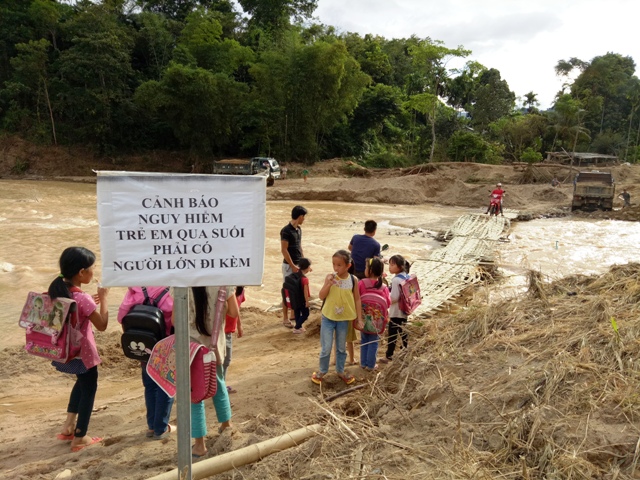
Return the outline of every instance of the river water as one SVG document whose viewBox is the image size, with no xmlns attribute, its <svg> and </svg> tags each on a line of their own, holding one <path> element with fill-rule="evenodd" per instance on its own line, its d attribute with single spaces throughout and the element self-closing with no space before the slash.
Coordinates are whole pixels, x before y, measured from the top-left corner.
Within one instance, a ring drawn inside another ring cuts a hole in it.
<svg viewBox="0 0 640 480">
<path fill-rule="evenodd" d="M 57 260 L 63 249 L 74 244 L 84 246 L 97 253 L 98 261 L 94 284 L 83 288 L 92 294 L 100 277 L 99 236 L 96 209 L 96 184 L 43 181 L 14 181 L 0 180 L 0 325 L 0 347 L 22 343 L 24 332 L 16 324 L 28 291 L 44 291 L 58 272 Z M 526 268 L 536 268 L 551 278 L 577 273 L 591 274 L 604 271 L 612 264 L 640 260 L 637 250 L 640 240 L 640 224 L 631 222 L 575 220 L 570 218 L 546 219 L 514 224 L 509 237 L 498 245 L 498 261 L 503 268 L 509 284 L 517 288 L 524 283 L 522 276 Z M 313 263 L 310 278 L 312 294 L 317 294 L 325 275 L 331 271 L 331 256 L 336 250 L 347 247 L 352 234 L 363 233 L 363 222 L 372 217 L 378 222 L 377 238 L 381 244 L 389 244 L 388 256 L 398 252 L 410 259 L 424 258 L 441 245 L 432 239 L 432 234 L 448 228 L 458 216 L 483 210 L 431 205 L 412 206 L 329 202 L 303 202 L 309 213 L 303 226 L 303 252 Z M 281 282 L 281 261 L 279 231 L 289 220 L 294 201 L 269 201 L 267 207 L 266 254 L 262 286 L 248 288 L 246 305 L 266 309 L 279 303 Z M 124 293 L 124 288 L 113 288 L 110 293 L 109 303 L 112 320 Z M 113 320 L 109 328 L 119 328 Z"/>
</svg>

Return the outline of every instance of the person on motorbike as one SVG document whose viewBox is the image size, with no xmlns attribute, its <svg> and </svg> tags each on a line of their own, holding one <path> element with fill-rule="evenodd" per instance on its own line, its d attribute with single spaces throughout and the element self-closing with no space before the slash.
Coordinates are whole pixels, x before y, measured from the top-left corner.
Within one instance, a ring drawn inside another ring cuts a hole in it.
<svg viewBox="0 0 640 480">
<path fill-rule="evenodd" d="M 491 193 L 490 197 L 491 199 L 489 207 L 485 213 L 488 214 L 491 212 L 492 206 L 495 206 L 496 216 L 498 209 L 502 217 L 503 215 L 502 204 L 503 196 L 505 195 L 505 191 L 502 188 L 502 183 L 497 183 L 496 187 Z"/>
</svg>

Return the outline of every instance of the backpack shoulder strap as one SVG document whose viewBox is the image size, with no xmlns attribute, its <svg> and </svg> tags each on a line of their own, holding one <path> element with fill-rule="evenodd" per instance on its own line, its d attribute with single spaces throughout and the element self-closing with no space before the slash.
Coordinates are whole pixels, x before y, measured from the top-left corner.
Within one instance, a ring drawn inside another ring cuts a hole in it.
<svg viewBox="0 0 640 480">
<path fill-rule="evenodd" d="M 167 287 L 164 289 L 151 301 L 153 306 L 158 307 L 159 304 L 162 298 L 169 292 L 169 288 Z M 144 290 L 146 293 L 146 288 L 142 287 Z"/>
<path fill-rule="evenodd" d="M 74 303 L 69 310 L 68 314 L 68 318 L 72 327 L 75 329 L 79 328 L 79 320 L 78 309 L 75 303 Z M 75 286 L 70 286 L 68 290 L 72 293 L 84 293 L 81 289 Z M 75 301 L 72 297 L 71 300 Z"/>
<path fill-rule="evenodd" d="M 152 303 L 148 294 L 147 288 L 144 286 L 142 286 L 141 289 L 143 293 L 144 297 L 143 305 L 148 305 L 152 304 Z"/>
<path fill-rule="evenodd" d="M 351 279 L 353 284 L 353 292 L 355 292 L 357 290 L 358 286 L 358 281 L 357 277 L 354 276 L 356 275 L 350 274 Z"/>
<path fill-rule="evenodd" d="M 224 312 L 227 299 L 227 286 L 219 287 L 218 292 L 217 300 L 215 305 L 215 309 L 213 327 L 211 335 L 211 348 L 215 353 L 217 362 L 220 363 L 221 356 L 218 350 L 217 345 L 222 323 L 225 317 Z"/>
</svg>

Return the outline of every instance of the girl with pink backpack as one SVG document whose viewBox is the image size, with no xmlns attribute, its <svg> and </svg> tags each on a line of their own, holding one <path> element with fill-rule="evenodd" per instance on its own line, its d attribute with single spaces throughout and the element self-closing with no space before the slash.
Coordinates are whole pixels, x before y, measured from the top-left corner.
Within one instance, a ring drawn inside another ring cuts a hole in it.
<svg viewBox="0 0 640 480">
<path fill-rule="evenodd" d="M 161 440 L 177 431 L 175 426 L 169 423 L 174 398 L 170 397 L 153 380 L 147 372 L 147 361 L 140 361 L 146 411 L 147 429 L 145 434 L 146 438 L 151 438 L 155 440 Z M 157 306 L 163 313 L 165 324 L 165 336 L 170 335 L 172 330 L 173 299 L 167 287 L 158 286 L 154 287 L 129 287 L 118 310 L 117 320 L 121 325 L 124 319 L 134 306 L 144 304 Z"/>
<path fill-rule="evenodd" d="M 389 316 L 388 310 L 391 304 L 391 298 L 387 286 L 383 284 L 384 264 L 380 258 L 367 258 L 365 262 L 365 278 L 359 281 L 358 285 L 362 306 L 362 323 L 354 326 L 361 331 L 360 365 L 364 370 L 372 371 L 378 369 L 376 361 L 380 338 L 380 334 L 384 332 Z"/>
<path fill-rule="evenodd" d="M 71 452 L 78 452 L 86 447 L 100 442 L 102 438 L 88 436 L 87 432 L 97 389 L 98 374 L 97 365 L 101 362 L 91 325 L 100 331 L 105 331 L 108 325 L 108 308 L 107 301 L 108 289 L 98 287 L 96 295 L 92 296 L 80 289 L 81 285 L 90 283 L 94 276 L 95 254 L 84 247 L 69 247 L 63 251 L 59 260 L 60 274 L 49 286 L 48 293 L 51 298 L 68 298 L 74 300 L 81 332 L 83 337 L 80 346 L 80 352 L 76 358 L 64 364 L 53 362 L 57 369 L 65 373 L 74 373 L 77 378 L 70 395 L 67 411 L 67 417 L 57 439 L 71 442 Z"/>
<path fill-rule="evenodd" d="M 188 315 L 190 334 L 191 338 L 206 346 L 210 345 L 212 336 L 216 339 L 216 333 L 214 329 L 217 302 L 219 290 L 226 289 L 226 299 L 221 318 L 231 317 L 236 318 L 240 315 L 234 287 L 227 286 L 225 287 L 193 287 L 189 289 L 189 311 Z M 217 349 L 220 362 L 216 367 L 217 387 L 213 402 L 219 424 L 218 433 L 232 427 L 230 422 L 232 413 L 229 398 L 229 393 L 226 387 L 223 368 L 226 349 L 226 336 L 217 331 Z M 193 459 L 203 457 L 207 452 L 205 437 L 207 432 L 204 401 L 191 404 L 191 416 L 192 438 L 194 438 L 194 444 L 192 448 Z"/>
</svg>

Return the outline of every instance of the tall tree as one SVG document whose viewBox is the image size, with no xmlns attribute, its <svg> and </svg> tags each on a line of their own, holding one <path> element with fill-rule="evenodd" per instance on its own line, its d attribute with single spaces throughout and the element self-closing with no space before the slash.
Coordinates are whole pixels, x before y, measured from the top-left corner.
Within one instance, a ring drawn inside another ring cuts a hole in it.
<svg viewBox="0 0 640 480">
<path fill-rule="evenodd" d="M 142 12 L 134 18 L 138 29 L 135 39 L 135 44 L 132 56 L 132 62 L 145 78 L 159 80 L 162 74 L 172 59 L 180 28 L 178 23 L 159 14 L 147 12 Z"/>
<path fill-rule="evenodd" d="M 450 77 L 446 83 L 446 89 L 447 103 L 452 106 L 458 108 L 462 108 L 468 111 L 475 100 L 476 91 L 479 85 L 480 75 L 488 69 L 477 61 L 468 61 L 462 69 L 455 70 L 451 71 L 454 76 Z"/>
<path fill-rule="evenodd" d="M 564 94 L 559 97 L 554 105 L 552 113 L 553 128 L 555 132 L 554 147 L 556 146 L 556 141 L 560 141 L 560 145 L 563 145 L 575 152 L 579 139 L 590 140 L 589 130 L 584 127 L 584 120 L 586 111 L 580 101 L 575 99 L 569 94 Z"/>
<path fill-rule="evenodd" d="M 286 157 L 307 161 L 313 161 L 319 158 L 327 136 L 339 123 L 344 122 L 354 109 L 364 89 L 370 83 L 370 78 L 360 70 L 359 65 L 348 52 L 344 43 L 337 41 L 330 43 L 319 41 L 310 46 L 290 42 L 284 51 L 266 51 L 249 71 L 255 80 L 251 97 L 252 114 L 249 118 L 252 126 L 254 138 L 259 138 L 263 148 L 277 146 L 277 150 Z"/>
<path fill-rule="evenodd" d="M 264 30 L 277 32 L 290 24 L 290 19 L 301 20 L 310 18 L 317 7 L 318 0 L 238 0 L 243 9 L 250 17 L 250 25 Z"/>
<path fill-rule="evenodd" d="M 539 103 L 537 99 L 537 93 L 536 95 L 533 91 L 529 91 L 531 92 L 526 93 L 524 97 L 525 97 L 524 106 L 526 106 L 529 113 L 533 113 L 537 112 L 537 108 L 536 108 Z"/>
<path fill-rule="evenodd" d="M 49 63 L 48 54 L 51 44 L 45 39 L 16 45 L 17 55 L 10 60 L 13 68 L 13 74 L 11 79 L 4 84 L 6 88 L 3 94 L 11 99 L 7 120 L 11 122 L 21 122 L 12 126 L 23 131 L 33 130 L 32 126 L 27 123 L 34 122 L 36 126 L 34 133 L 41 133 L 38 127 L 44 123 L 50 124 L 51 138 L 54 144 L 57 144 L 57 140 L 54 116 L 49 90 Z"/>
<path fill-rule="evenodd" d="M 634 118 L 636 113 L 640 107 L 640 82 L 634 82 L 627 94 L 628 99 L 631 105 L 629 116 L 629 125 L 627 135 L 626 145 L 625 152 L 625 161 L 628 161 L 630 144 L 632 131 L 632 126 Z M 640 133 L 640 123 L 636 118 L 636 122 L 639 124 L 638 130 Z M 638 147 L 637 140 L 636 138 L 636 147 Z"/>
<path fill-rule="evenodd" d="M 561 76 L 568 77 L 574 69 L 580 69 L 578 70 L 583 71 L 588 67 L 589 63 L 581 60 L 576 57 L 572 57 L 567 60 L 559 60 L 555 67 L 556 75 Z"/>
<path fill-rule="evenodd" d="M 136 0 L 139 7 L 144 11 L 158 13 L 171 19 L 179 21 L 184 21 L 189 14 L 198 8 L 203 8 L 210 12 L 218 12 L 228 19 L 235 19 L 236 14 L 232 3 L 228 0 Z"/>
<path fill-rule="evenodd" d="M 46 0 L 33 0 L 28 11 L 31 23 L 34 27 L 35 35 L 41 38 L 48 38 L 52 44 L 54 49 L 58 50 L 57 40 L 60 20 L 65 16 L 70 16 L 70 12 L 71 8 L 67 5 L 61 4 L 56 1 Z"/>
<path fill-rule="evenodd" d="M 436 147 L 436 125 L 439 99 L 445 92 L 445 82 L 451 72 L 446 67 L 447 62 L 453 57 L 467 57 L 471 52 L 460 46 L 454 49 L 445 47 L 444 42 L 427 38 L 409 47 L 409 51 L 416 69 L 413 86 L 417 95 L 415 101 L 409 100 L 409 105 L 417 111 L 425 115 L 431 127 L 431 145 L 429 161 L 433 161 L 434 152 Z"/>
<path fill-rule="evenodd" d="M 405 89 L 407 84 L 408 79 L 414 71 L 415 67 L 412 56 L 410 52 L 411 47 L 417 45 L 421 39 L 414 36 L 406 39 L 393 39 L 387 40 L 381 43 L 382 51 L 386 54 L 392 69 L 390 82 L 389 84 L 400 88 Z"/>
<path fill-rule="evenodd" d="M 16 45 L 20 43 L 27 43 L 29 40 L 34 39 L 30 20 L 29 9 L 32 0 L 13 0 L 0 2 L 0 86 L 10 76 L 11 72 L 10 59 L 16 55 Z"/>
<path fill-rule="evenodd" d="M 543 137 L 549 126 L 547 118 L 538 114 L 532 113 L 525 115 L 520 114 L 509 116 L 504 116 L 489 125 L 489 129 L 492 138 L 501 142 L 505 146 L 504 151 L 505 155 L 516 161 L 520 160 L 524 151 L 528 148 L 539 153 L 542 147 Z"/>
<path fill-rule="evenodd" d="M 188 15 L 185 26 L 180 37 L 179 45 L 186 48 L 196 61 L 198 66 L 216 72 L 224 73 L 229 75 L 234 73 L 242 66 L 248 65 L 254 58 L 253 52 L 247 47 L 243 47 L 234 39 L 222 38 L 223 28 L 215 13 L 208 12 L 198 9 Z"/>
<path fill-rule="evenodd" d="M 367 34 L 363 39 L 356 33 L 349 33 L 342 36 L 349 52 L 359 63 L 363 72 L 367 73 L 375 83 L 381 83 L 390 84 L 392 79 L 391 76 L 393 69 L 388 56 L 383 50 L 384 39 Z"/>
<path fill-rule="evenodd" d="M 571 85 L 571 94 L 574 98 L 579 99 L 585 110 L 584 124 L 586 128 L 595 133 L 601 133 L 607 129 L 617 132 L 622 132 L 626 129 L 627 123 L 632 107 L 628 93 L 639 80 L 634 76 L 635 68 L 635 63 L 631 57 L 613 53 L 595 57 L 588 63 L 575 58 L 565 61 L 561 59 L 556 67 L 556 72 L 561 75 L 567 76 L 577 68 L 580 72 Z"/>
<path fill-rule="evenodd" d="M 474 100 L 469 108 L 472 120 L 472 124 L 481 131 L 485 131 L 489 124 L 512 112 L 515 104 L 515 94 L 510 90 L 507 82 L 502 79 L 499 71 L 493 68 L 485 71 L 481 74 L 478 80 L 478 85 L 474 93 Z"/>
<path fill-rule="evenodd" d="M 56 64 L 57 74 L 62 80 L 59 85 L 58 96 L 59 113 L 65 124 L 66 135 L 73 135 L 86 142 L 96 144 L 102 149 L 121 143 L 122 137 L 130 134 L 132 120 L 129 109 L 131 100 L 134 72 L 131 66 L 131 54 L 133 46 L 132 32 L 118 22 L 118 16 L 99 5 L 86 4 L 75 18 L 67 25 L 67 33 L 71 46 L 67 49 L 61 52 Z"/>
<path fill-rule="evenodd" d="M 239 124 L 241 108 L 246 94 L 246 86 L 221 73 L 213 73 L 205 69 L 176 64 L 172 64 L 166 71 L 160 81 L 150 81 L 143 84 L 136 90 L 136 101 L 139 105 L 157 118 L 169 124 L 177 138 L 194 152 L 221 154 L 232 142 L 237 140 L 240 130 Z"/>
</svg>

